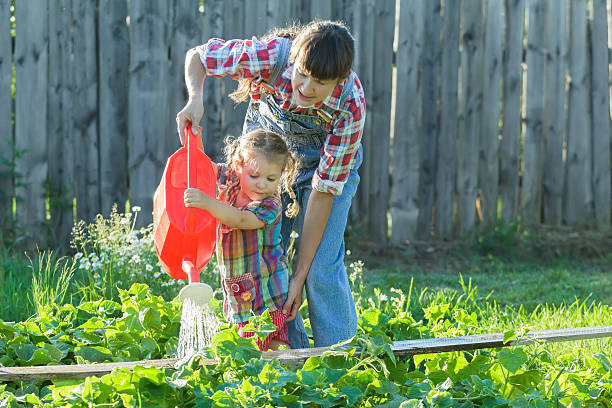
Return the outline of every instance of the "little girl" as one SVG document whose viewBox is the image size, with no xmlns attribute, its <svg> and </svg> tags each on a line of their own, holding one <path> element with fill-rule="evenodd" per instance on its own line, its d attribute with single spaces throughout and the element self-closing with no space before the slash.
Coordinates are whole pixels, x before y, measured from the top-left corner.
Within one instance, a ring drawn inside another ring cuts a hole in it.
<svg viewBox="0 0 612 408">
<path fill-rule="evenodd" d="M 252 337 L 255 333 L 242 331 L 253 312 L 258 315 L 269 309 L 272 321 L 276 326 L 276 331 L 268 335 L 263 341 L 257 340 L 260 350 L 277 349 L 284 343 L 290 345 L 285 319 L 287 315 L 282 313 L 282 307 L 287 298 L 289 275 L 286 259 L 282 245 L 281 230 L 282 208 L 280 193 L 285 190 L 293 201 L 286 210 L 286 217 L 295 217 L 299 208 L 291 186 L 295 179 L 298 169 L 298 160 L 288 149 L 284 140 L 278 134 L 258 128 L 233 141 L 228 139 L 225 149 L 226 165 L 215 166 L 219 193 L 218 200 L 205 194 L 200 189 L 188 188 L 184 194 L 184 202 L 187 207 L 195 207 L 207 210 L 221 222 L 217 242 L 217 257 L 221 269 L 224 298 L 224 315 L 230 321 L 237 324 L 239 336 Z"/>
</svg>

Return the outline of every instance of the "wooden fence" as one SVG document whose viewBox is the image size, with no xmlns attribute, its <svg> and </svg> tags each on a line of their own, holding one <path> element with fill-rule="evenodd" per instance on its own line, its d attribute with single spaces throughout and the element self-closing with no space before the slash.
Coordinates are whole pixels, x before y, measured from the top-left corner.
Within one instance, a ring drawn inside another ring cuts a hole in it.
<svg viewBox="0 0 612 408">
<path fill-rule="evenodd" d="M 185 101 L 183 70 L 185 51 L 211 37 L 233 38 L 264 34 L 270 27 L 322 17 L 347 21 L 357 41 L 355 68 L 365 88 L 368 113 L 363 139 L 365 157 L 360 172 L 362 178 L 351 216 L 372 239 L 400 243 L 410 239 L 461 235 L 501 219 L 507 222 L 611 226 L 609 25 L 610 1 L 526 0 L 256 0 L 30 0 L 0 0 L 0 224 L 45 245 L 59 246 L 66 241 L 75 218 L 91 221 L 97 213 L 108 214 L 113 203 L 140 205 L 139 225 L 151 222 L 152 198 L 167 158 L 178 146 L 174 117 Z M 217 160 L 224 135 L 239 133 L 247 104 L 234 105 L 225 95 L 236 86 L 232 79 L 207 79 L 205 86 L 205 148 Z"/>
</svg>

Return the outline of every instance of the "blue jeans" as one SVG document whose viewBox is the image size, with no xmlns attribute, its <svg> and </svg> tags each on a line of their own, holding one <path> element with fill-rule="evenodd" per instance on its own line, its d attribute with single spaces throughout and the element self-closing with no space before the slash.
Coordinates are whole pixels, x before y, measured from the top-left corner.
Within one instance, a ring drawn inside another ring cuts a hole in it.
<svg viewBox="0 0 612 408">
<path fill-rule="evenodd" d="M 362 148 L 360 146 L 357 157 L 341 195 L 334 197 L 330 213 L 321 242 L 316 252 L 305 283 L 310 321 L 313 333 L 315 347 L 329 346 L 354 336 L 357 328 L 357 315 L 344 263 L 344 233 L 352 199 L 355 194 L 360 178 L 357 171 L 362 161 Z M 301 236 L 308 200 L 312 191 L 312 178 L 320 160 L 322 147 L 327 137 L 325 126 L 317 116 L 298 114 L 281 109 L 271 95 L 266 95 L 259 101 L 251 101 L 245 119 L 243 134 L 261 127 L 284 136 L 289 148 L 299 157 L 301 163 L 299 175 L 293 187 L 297 197 L 300 209 L 298 216 L 293 219 L 287 218 L 283 213 L 282 228 L 283 243 L 286 250 L 293 229 Z M 299 313 L 296 319 L 288 323 L 289 339 L 293 348 L 307 348 L 311 346 Z M 283 205 L 285 209 L 289 198 L 286 192 L 283 196 Z"/>
<path fill-rule="evenodd" d="M 344 262 L 345 246 L 343 237 L 351 203 L 360 179 L 357 170 L 361 162 L 361 149 L 353 172 L 351 172 L 340 196 L 335 196 L 325 230 L 306 279 L 305 285 L 310 322 L 313 333 L 315 347 L 329 346 L 350 338 L 355 335 L 357 328 L 357 317 L 353 298 Z M 284 242 L 288 242 L 290 232 L 294 230 L 301 235 L 307 204 L 312 189 L 310 184 L 301 185 L 297 193 L 300 209 L 298 216 L 294 219 L 283 218 L 282 230 Z M 299 313 L 295 320 L 287 323 L 290 342 L 293 348 L 308 348 L 310 345 L 301 316 Z"/>
</svg>

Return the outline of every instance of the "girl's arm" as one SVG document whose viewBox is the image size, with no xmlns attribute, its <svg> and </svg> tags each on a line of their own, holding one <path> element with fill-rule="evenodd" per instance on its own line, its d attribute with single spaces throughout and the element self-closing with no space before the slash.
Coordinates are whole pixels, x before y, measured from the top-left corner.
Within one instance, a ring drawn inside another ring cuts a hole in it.
<svg viewBox="0 0 612 408">
<path fill-rule="evenodd" d="M 300 243 L 297 253 L 296 265 L 290 280 L 289 289 L 287 299 L 283 307 L 283 313 L 290 313 L 286 321 L 291 321 L 296 317 L 302 302 L 302 293 L 303 287 L 314 257 L 322 238 L 332 206 L 334 195 L 313 190 L 310 195 L 306 210 Z"/>
<path fill-rule="evenodd" d="M 222 223 L 232 228 L 239 229 L 257 229 L 265 227 L 265 223 L 258 218 L 255 214 L 249 211 L 244 211 L 225 203 L 219 201 L 207 195 L 198 189 L 192 188 L 187 188 L 184 194 L 184 202 L 186 207 L 193 207 L 207 210 Z"/>
</svg>

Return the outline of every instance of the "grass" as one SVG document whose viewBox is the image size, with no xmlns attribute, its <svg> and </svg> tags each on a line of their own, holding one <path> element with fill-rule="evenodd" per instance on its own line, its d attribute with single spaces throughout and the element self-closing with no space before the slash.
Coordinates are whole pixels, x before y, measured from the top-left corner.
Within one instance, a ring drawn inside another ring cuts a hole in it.
<svg viewBox="0 0 612 408">
<path fill-rule="evenodd" d="M 445 316 L 449 324 L 428 334 L 437 336 L 583 326 L 612 325 L 612 276 L 609 272 L 612 251 L 607 248 L 607 241 L 589 242 L 578 237 L 581 248 L 596 248 L 597 251 L 575 253 L 572 248 L 554 244 L 548 237 L 525 234 L 515 226 L 503 226 L 475 238 L 472 244 L 440 242 L 416 243 L 410 247 L 374 249 L 353 244 L 347 259 L 356 304 L 360 313 L 373 307 L 396 316 L 407 311 L 416 319 L 429 320 L 427 309 L 450 306 Z M 146 283 L 154 293 L 170 301 L 185 282 L 174 280 L 161 270 L 153 245 L 151 227 L 135 231 L 134 223 L 137 212 L 119 214 L 115 209 L 107 220 L 99 216 L 91 225 L 77 224 L 73 232 L 74 254 L 61 258 L 50 252 L 40 253 L 29 258 L 6 247 L 0 248 L 0 296 L 6 300 L 0 307 L 0 319 L 7 321 L 21 321 L 52 304 L 77 303 L 83 300 L 118 299 L 118 288 L 126 289 L 136 282 Z M 612 339 L 546 345 L 558 359 L 569 354 L 575 362 L 598 352 L 612 353 Z M 219 287 L 219 276 L 212 261 L 204 272 L 202 280 L 214 287 Z M 398 295 L 404 306 L 390 306 L 390 302 L 399 302 Z"/>
</svg>

